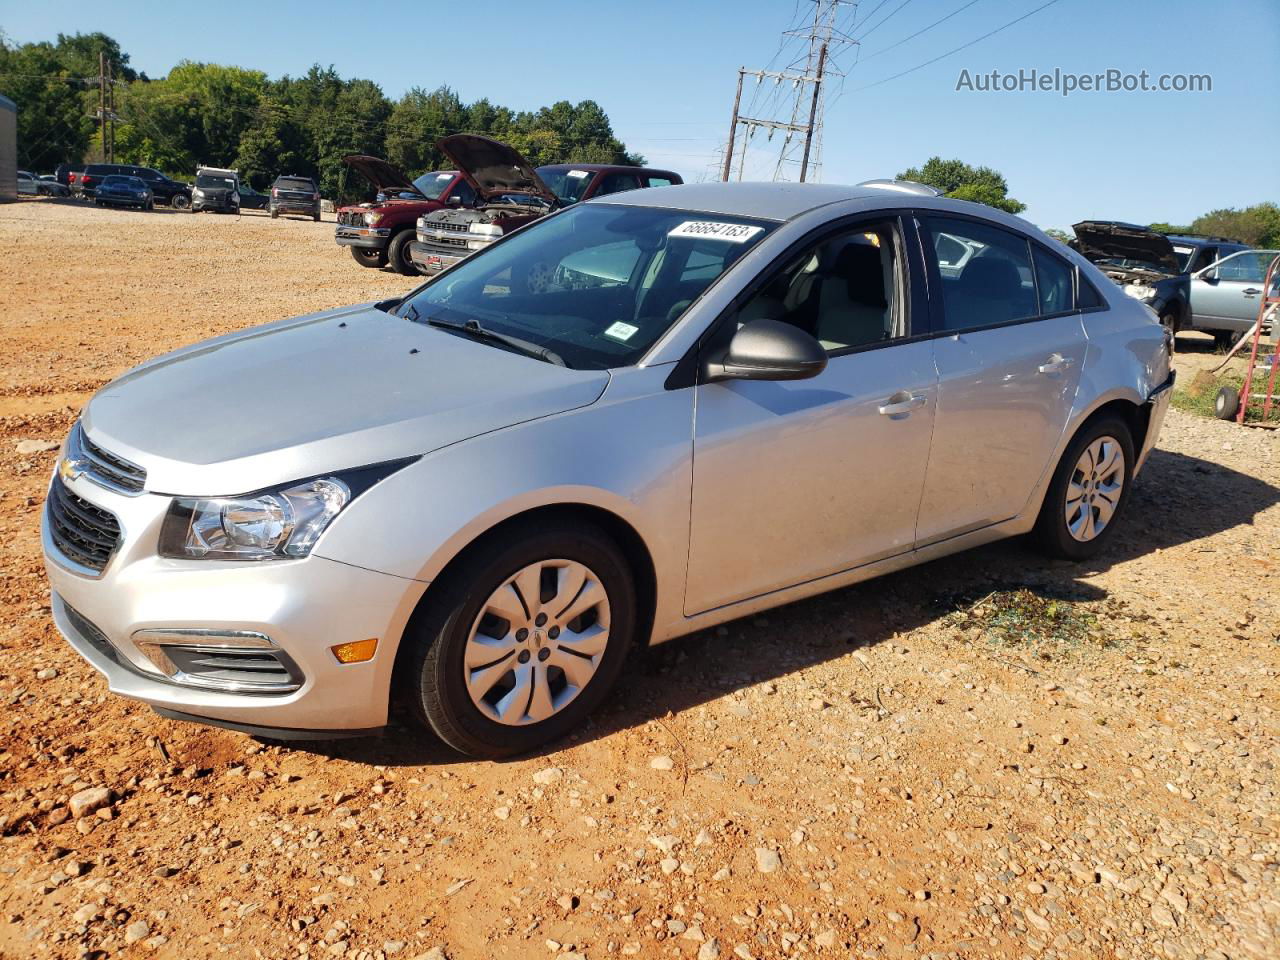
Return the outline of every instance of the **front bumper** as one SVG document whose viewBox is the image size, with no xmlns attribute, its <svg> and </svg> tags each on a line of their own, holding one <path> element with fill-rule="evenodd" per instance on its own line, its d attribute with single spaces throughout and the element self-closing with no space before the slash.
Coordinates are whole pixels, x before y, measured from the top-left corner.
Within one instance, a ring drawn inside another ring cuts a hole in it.
<svg viewBox="0 0 1280 960">
<path fill-rule="evenodd" d="M 388 244 L 391 232 L 390 228 L 366 227 L 339 224 L 335 229 L 335 242 L 340 245 L 360 247 L 370 249 L 385 249 Z"/>
<path fill-rule="evenodd" d="M 110 691 L 144 702 L 165 713 L 258 732 L 272 729 L 282 736 L 328 736 L 369 732 L 386 725 L 391 673 L 400 636 L 426 585 L 315 556 L 298 560 L 255 562 L 181 561 L 158 557 L 156 539 L 171 498 L 152 494 L 129 496 L 106 490 L 81 476 L 66 483 L 77 496 L 116 515 L 122 532 L 120 544 L 100 575 L 75 566 L 56 549 L 45 521 L 42 537 L 46 568 L 52 590 L 53 620 L 70 645 L 107 679 Z M 163 675 L 134 638 L 139 632 L 178 630 L 264 635 L 298 674 L 297 688 L 281 693 L 213 689 L 177 682 Z M 365 663 L 339 664 L 329 648 L 335 644 L 377 637 L 376 655 Z"/>
<path fill-rule="evenodd" d="M 208 198 L 196 199 L 192 199 L 191 209 L 196 212 L 211 210 L 223 212 L 239 212 L 239 204 L 226 201 L 206 199 Z"/>
<path fill-rule="evenodd" d="M 464 259 L 473 251 L 461 251 L 457 248 L 443 248 L 416 240 L 410 243 L 410 259 L 420 272 L 429 275 L 440 273 Z"/>
</svg>

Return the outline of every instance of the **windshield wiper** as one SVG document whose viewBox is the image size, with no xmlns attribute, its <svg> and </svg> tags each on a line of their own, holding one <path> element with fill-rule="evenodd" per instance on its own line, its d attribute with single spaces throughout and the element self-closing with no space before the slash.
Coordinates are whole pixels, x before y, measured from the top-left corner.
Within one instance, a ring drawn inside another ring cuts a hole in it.
<svg viewBox="0 0 1280 960">
<path fill-rule="evenodd" d="M 427 325 L 460 333 L 476 339 L 504 345 L 524 354 L 560 366 L 567 366 L 563 358 L 550 349 L 519 338 L 500 333 L 484 327 L 477 321 L 473 319 L 461 323 L 429 317 L 424 321 Z"/>
</svg>

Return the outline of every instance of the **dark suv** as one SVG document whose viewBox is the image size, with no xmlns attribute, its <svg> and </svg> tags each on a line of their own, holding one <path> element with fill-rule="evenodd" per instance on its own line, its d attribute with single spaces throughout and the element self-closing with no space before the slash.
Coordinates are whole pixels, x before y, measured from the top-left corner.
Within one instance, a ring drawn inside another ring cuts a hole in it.
<svg viewBox="0 0 1280 960">
<path fill-rule="evenodd" d="M 131 176 L 140 178 L 151 191 L 155 202 L 168 205 L 176 209 L 188 209 L 191 203 L 191 187 L 187 184 L 173 180 L 153 169 L 136 165 L 107 163 L 87 165 L 83 171 L 69 173 L 69 184 L 74 194 L 86 198 L 93 198 L 96 194 L 97 185 L 107 176 Z"/>
<path fill-rule="evenodd" d="M 268 208 L 271 217 L 276 218 L 281 214 L 300 214 L 310 216 L 313 221 L 319 221 L 321 217 L 321 199 L 319 191 L 315 183 L 311 178 L 297 175 L 279 175 L 271 187 Z"/>
</svg>

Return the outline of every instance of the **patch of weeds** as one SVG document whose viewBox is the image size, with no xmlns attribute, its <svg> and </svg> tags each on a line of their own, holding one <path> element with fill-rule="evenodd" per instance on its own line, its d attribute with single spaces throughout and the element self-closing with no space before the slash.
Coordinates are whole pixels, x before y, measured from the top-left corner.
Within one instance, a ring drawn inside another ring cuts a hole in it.
<svg viewBox="0 0 1280 960">
<path fill-rule="evenodd" d="M 1236 370 L 1228 370 L 1216 375 L 1202 370 L 1194 376 L 1185 387 L 1176 387 L 1171 398 L 1171 404 L 1178 409 L 1207 418 L 1215 418 L 1216 398 L 1221 387 L 1229 386 L 1239 391 L 1243 390 L 1243 373 Z M 1265 390 L 1265 383 L 1269 370 L 1260 364 L 1255 369 L 1253 393 Z M 1256 403 L 1250 408 L 1249 417 L 1251 421 L 1260 419 L 1261 404 Z M 1280 419 L 1280 405 L 1274 405 L 1270 421 Z M 1258 382 L 1260 377 L 1264 383 L 1260 386 Z"/>
<path fill-rule="evenodd" d="M 943 602 L 951 609 L 942 622 L 958 631 L 969 643 L 981 643 L 991 647 L 1025 650 L 1041 660 L 1051 660 L 1061 653 L 1084 647 L 1106 647 L 1114 645 L 1093 606 L 1065 594 L 1017 586 L 995 589 L 982 596 L 953 597 Z"/>
</svg>

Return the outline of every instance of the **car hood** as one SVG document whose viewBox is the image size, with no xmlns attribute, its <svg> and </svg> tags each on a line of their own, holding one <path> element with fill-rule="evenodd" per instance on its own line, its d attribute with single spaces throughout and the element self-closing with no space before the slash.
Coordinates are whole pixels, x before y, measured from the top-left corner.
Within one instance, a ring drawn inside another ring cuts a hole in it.
<svg viewBox="0 0 1280 960">
<path fill-rule="evenodd" d="M 1128 223 L 1097 221 L 1085 221 L 1072 226 L 1076 236 L 1075 246 L 1081 254 L 1092 262 L 1112 258 L 1138 260 L 1161 267 L 1176 275 L 1181 271 L 1171 242 L 1166 236 L 1143 226 Z"/>
<path fill-rule="evenodd" d="M 371 156 L 359 155 L 351 155 L 341 159 L 344 164 L 366 178 L 377 191 L 382 192 L 388 190 L 407 191 L 419 194 L 418 190 L 403 172 L 385 160 Z"/>
<path fill-rule="evenodd" d="M 364 305 L 274 323 L 184 348 L 129 371 L 96 394 L 82 413 L 82 426 L 94 443 L 148 469 L 148 491 L 195 496 L 222 496 L 248 492 L 323 473 L 420 455 L 474 436 L 594 403 L 610 380 L 607 371 L 572 370 L 424 326 Z"/>
<path fill-rule="evenodd" d="M 525 158 L 514 148 L 502 142 L 476 134 L 457 134 L 440 139 L 436 145 L 458 168 L 463 176 L 481 198 L 487 200 L 503 195 L 522 194 L 540 197 L 555 208 L 561 203 Z"/>
</svg>

